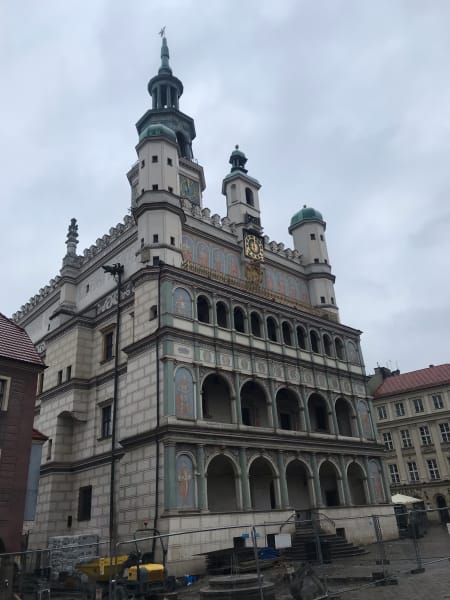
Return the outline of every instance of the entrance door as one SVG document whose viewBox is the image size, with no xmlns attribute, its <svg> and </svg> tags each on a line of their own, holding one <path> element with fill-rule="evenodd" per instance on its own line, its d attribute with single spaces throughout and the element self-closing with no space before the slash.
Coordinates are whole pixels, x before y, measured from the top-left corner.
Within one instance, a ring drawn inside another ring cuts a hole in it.
<svg viewBox="0 0 450 600">
<path fill-rule="evenodd" d="M 446 501 L 444 496 L 440 495 L 437 495 L 439 496 L 436 496 L 436 504 L 438 509 L 440 509 L 439 512 L 440 519 L 441 523 L 446 523 L 450 522 L 450 516 L 447 507 Z"/>
</svg>

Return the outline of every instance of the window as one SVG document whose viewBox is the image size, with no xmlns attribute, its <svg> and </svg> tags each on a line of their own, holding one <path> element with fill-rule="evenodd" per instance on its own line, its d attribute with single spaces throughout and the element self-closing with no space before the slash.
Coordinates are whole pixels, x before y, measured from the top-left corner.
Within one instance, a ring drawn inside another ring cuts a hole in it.
<svg viewBox="0 0 450 600">
<path fill-rule="evenodd" d="M 412 461 L 414 462 L 407 462 L 409 479 L 412 483 L 413 482 L 419 481 L 419 473 L 418 471 L 416 462 Z"/>
<path fill-rule="evenodd" d="M 38 383 L 37 390 L 37 394 L 41 394 L 43 392 L 44 378 L 44 372 L 41 372 L 38 377 Z M 0 408 L 1 406 L 1 390 L 0 392 Z M 1 383 L 0 385 L 1 387 Z"/>
<path fill-rule="evenodd" d="M 300 326 L 297 326 L 297 343 L 300 348 L 304 350 L 306 349 L 306 337 L 304 329 Z"/>
<path fill-rule="evenodd" d="M 103 336 L 103 360 L 106 361 L 113 359 L 114 353 L 113 347 L 114 345 L 114 329 L 104 333 Z"/>
<path fill-rule="evenodd" d="M 434 409 L 440 409 L 444 408 L 444 403 L 441 395 L 439 394 L 435 394 L 437 395 L 432 395 L 432 397 L 433 405 Z"/>
<path fill-rule="evenodd" d="M 91 519 L 92 490 L 92 486 L 90 485 L 88 486 L 84 486 L 79 488 L 78 506 L 78 521 L 85 521 Z"/>
<path fill-rule="evenodd" d="M 395 408 L 396 416 L 403 416 L 405 415 L 404 404 L 401 402 L 395 404 Z"/>
<path fill-rule="evenodd" d="M 391 478 L 391 483 L 394 484 L 399 484 L 400 482 L 400 478 L 397 464 L 390 464 L 389 466 L 389 470 Z"/>
<path fill-rule="evenodd" d="M 72 366 L 70 365 L 66 367 L 66 381 L 70 381 L 72 377 Z"/>
<path fill-rule="evenodd" d="M 158 309 L 157 305 L 152 305 L 150 308 L 150 320 L 153 320 L 157 318 L 158 314 Z"/>
<path fill-rule="evenodd" d="M 172 158 L 168 157 L 167 160 L 168 167 L 169 166 L 173 166 L 173 162 Z"/>
<path fill-rule="evenodd" d="M 173 193 L 173 187 L 169 186 L 168 185 L 168 189 L 169 193 Z"/>
<path fill-rule="evenodd" d="M 417 398 L 413 400 L 413 401 L 415 412 L 418 413 L 424 412 L 423 402 L 421 398 Z"/>
<path fill-rule="evenodd" d="M 47 446 L 47 450 L 46 459 L 48 461 L 52 459 L 52 449 L 53 441 L 50 437 L 48 440 Z"/>
<path fill-rule="evenodd" d="M 440 479 L 440 475 L 436 459 L 429 459 L 427 460 L 427 464 L 429 475 L 431 480 L 438 480 Z"/>
<path fill-rule="evenodd" d="M 63 375 L 63 371 L 61 370 L 59 370 L 57 374 L 57 384 L 60 385 L 62 384 Z"/>
<path fill-rule="evenodd" d="M 206 323 L 210 323 L 209 303 L 205 296 L 198 296 L 197 301 L 197 317 L 200 322 Z"/>
<path fill-rule="evenodd" d="M 317 239 L 316 238 L 315 234 L 313 233 L 310 234 L 310 239 L 313 240 Z"/>
<path fill-rule="evenodd" d="M 443 442 L 450 442 L 450 427 L 448 422 L 444 423 L 439 424 L 439 426 Z"/>
<path fill-rule="evenodd" d="M 224 328 L 228 327 L 228 311 L 226 306 L 224 302 L 219 301 L 216 305 L 216 317 L 217 325 Z"/>
<path fill-rule="evenodd" d="M 291 328 L 289 324 L 286 321 L 282 323 L 282 329 L 283 341 L 286 345 L 290 346 L 292 345 L 292 341 Z"/>
<path fill-rule="evenodd" d="M 410 436 L 409 430 L 405 429 L 407 430 L 401 430 L 402 446 L 404 448 L 411 448 L 412 446 L 412 442 Z"/>
<path fill-rule="evenodd" d="M 323 241 L 324 241 L 324 237 L 323 234 L 320 234 L 320 240 Z"/>
<path fill-rule="evenodd" d="M 321 303 L 324 303 L 322 304 L 326 303 L 326 298 L 323 296 L 321 296 L 320 299 Z"/>
<path fill-rule="evenodd" d="M 251 331 L 253 336 L 260 338 L 262 337 L 261 333 L 262 329 L 261 324 L 261 319 L 258 313 L 254 312 L 252 312 L 250 316 Z"/>
<path fill-rule="evenodd" d="M 266 322 L 267 326 L 267 333 L 269 340 L 276 342 L 278 341 L 278 328 L 275 319 L 272 317 L 268 317 Z"/>
<path fill-rule="evenodd" d="M 152 163 L 157 163 L 158 161 L 158 156 L 156 155 L 152 155 Z"/>
<path fill-rule="evenodd" d="M 379 406 L 377 410 L 378 410 L 378 416 L 379 420 L 382 420 L 387 419 L 387 415 L 386 406 L 384 405 L 380 406 Z"/>
<path fill-rule="evenodd" d="M 310 338 L 311 348 L 312 352 L 317 353 L 319 352 L 319 345 L 318 336 L 316 332 L 312 330 L 310 332 Z"/>
<path fill-rule="evenodd" d="M 142 160 L 141 163 L 141 168 L 144 168 L 145 166 L 145 160 Z"/>
<path fill-rule="evenodd" d="M 108 405 L 103 407 L 102 406 L 101 419 L 101 438 L 106 438 L 111 437 L 112 429 L 112 423 L 111 419 L 112 413 L 112 405 Z"/>
<path fill-rule="evenodd" d="M 383 437 L 384 445 L 386 450 L 393 450 L 394 448 L 393 442 L 392 440 L 392 436 L 390 432 L 385 432 L 384 434 L 383 432 Z"/>
<path fill-rule="evenodd" d="M 431 445 L 432 441 L 428 426 L 420 426 L 419 429 L 421 440 L 422 445 L 426 446 Z"/>
<path fill-rule="evenodd" d="M 159 256 L 154 256 L 152 261 L 152 265 L 155 266 L 159 266 L 160 260 Z"/>
<path fill-rule="evenodd" d="M 175 237 L 171 236 L 170 239 L 170 244 L 173 246 L 175 246 Z"/>
<path fill-rule="evenodd" d="M 254 206 L 254 199 L 253 192 L 250 188 L 246 187 L 245 190 L 246 203 L 250 206 Z"/>
<path fill-rule="evenodd" d="M 159 235 L 157 234 L 153 234 L 153 243 L 158 243 L 159 239 Z"/>
<path fill-rule="evenodd" d="M 319 258 L 314 258 L 314 263 L 319 263 L 319 261 L 320 263 Z"/>
<path fill-rule="evenodd" d="M 243 310 L 239 307 L 235 307 L 233 313 L 233 315 L 234 327 L 236 331 L 243 333 L 245 332 L 245 316 Z"/>
<path fill-rule="evenodd" d="M 158 189 L 158 184 L 153 184 L 152 186 L 152 190 L 155 191 L 159 190 Z"/>
</svg>

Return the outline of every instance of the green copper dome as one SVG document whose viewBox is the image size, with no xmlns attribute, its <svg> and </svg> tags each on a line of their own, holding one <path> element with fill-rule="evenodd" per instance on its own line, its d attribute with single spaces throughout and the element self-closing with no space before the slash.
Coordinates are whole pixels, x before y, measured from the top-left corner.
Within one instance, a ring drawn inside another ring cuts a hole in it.
<svg viewBox="0 0 450 600">
<path fill-rule="evenodd" d="M 293 216 L 290 223 L 290 228 L 296 225 L 302 221 L 306 221 L 317 220 L 323 222 L 323 218 L 322 214 L 318 211 L 311 207 L 305 206 Z"/>
<path fill-rule="evenodd" d="M 168 127 L 162 124 L 156 123 L 148 126 L 140 133 L 139 138 L 140 142 L 146 138 L 153 137 L 165 137 L 175 142 L 177 141 L 176 135 L 174 131 Z"/>
</svg>

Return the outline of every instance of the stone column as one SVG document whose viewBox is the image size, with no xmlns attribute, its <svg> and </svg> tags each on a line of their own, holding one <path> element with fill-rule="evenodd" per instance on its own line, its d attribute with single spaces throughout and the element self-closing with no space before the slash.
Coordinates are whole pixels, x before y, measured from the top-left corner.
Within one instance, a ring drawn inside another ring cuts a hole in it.
<svg viewBox="0 0 450 600">
<path fill-rule="evenodd" d="M 345 468 L 345 463 L 343 455 L 339 455 L 339 462 L 341 470 L 342 483 L 343 485 L 344 503 L 349 506 L 353 505 L 349 487 L 346 469 Z"/>
<path fill-rule="evenodd" d="M 198 500 L 199 510 L 204 511 L 208 509 L 207 496 L 206 482 L 205 469 L 205 463 L 204 444 L 198 444 L 196 452 L 198 480 L 197 481 Z"/>
<path fill-rule="evenodd" d="M 313 474 L 313 480 L 315 492 L 316 500 L 316 506 L 320 508 L 324 506 L 324 502 L 322 496 L 321 488 L 320 484 L 319 471 L 317 461 L 317 457 L 315 453 L 311 453 L 311 463 Z"/>
<path fill-rule="evenodd" d="M 161 88 L 159 85 L 157 88 L 157 108 L 161 108 Z"/>
<path fill-rule="evenodd" d="M 195 374 L 195 380 L 196 378 L 195 386 L 195 390 L 196 412 L 196 418 L 203 418 L 202 397 L 200 383 L 200 369 L 198 364 L 194 364 Z"/>
<path fill-rule="evenodd" d="M 164 380 L 164 384 L 165 394 L 164 392 L 165 405 L 164 409 L 166 415 L 176 415 L 175 406 L 174 381 L 174 363 L 170 360 L 168 360 L 163 363 Z"/>
<path fill-rule="evenodd" d="M 165 467 L 164 471 L 165 509 L 169 511 L 175 509 L 177 505 L 176 494 L 176 446 L 175 442 L 169 442 L 164 445 L 164 459 Z"/>
<path fill-rule="evenodd" d="M 269 379 L 269 390 L 270 396 L 267 403 L 268 422 L 268 426 L 277 428 L 279 426 L 278 423 L 277 409 L 276 402 L 274 396 L 274 384 L 272 379 Z"/>
<path fill-rule="evenodd" d="M 247 456 L 245 448 L 239 448 L 239 455 L 241 475 L 241 484 L 243 504 L 243 510 L 251 510 L 251 500 L 249 479 L 247 473 Z"/>
<path fill-rule="evenodd" d="M 372 478 L 371 479 L 369 468 L 369 464 L 368 457 L 364 455 L 363 460 L 364 466 L 366 474 L 366 483 L 368 490 L 368 499 L 370 504 L 376 504 L 375 493 Z"/>
<path fill-rule="evenodd" d="M 240 380 L 239 373 L 235 372 L 234 374 L 235 380 L 235 388 L 236 392 L 235 399 L 236 423 L 241 424 L 242 424 L 242 412 L 241 408 L 240 387 Z"/>
<path fill-rule="evenodd" d="M 311 431 L 311 426 L 310 417 L 307 404 L 306 397 L 307 395 L 303 386 L 299 386 L 300 395 L 301 397 L 304 408 L 304 418 L 305 428 L 308 433 L 312 432 Z"/>
<path fill-rule="evenodd" d="M 277 456 L 277 460 L 279 475 L 280 489 L 281 509 L 289 508 L 290 504 L 287 484 L 285 467 L 284 460 L 284 455 L 282 451 L 278 449 Z"/>
</svg>

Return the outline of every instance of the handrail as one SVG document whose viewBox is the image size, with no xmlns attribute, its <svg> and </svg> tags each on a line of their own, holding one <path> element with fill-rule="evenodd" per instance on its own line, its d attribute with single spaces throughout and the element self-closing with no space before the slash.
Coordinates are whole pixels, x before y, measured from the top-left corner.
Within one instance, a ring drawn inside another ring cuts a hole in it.
<svg viewBox="0 0 450 600">
<path fill-rule="evenodd" d="M 281 525 L 279 529 L 279 530 L 281 534 L 282 528 L 294 517 L 295 519 L 296 515 L 296 511 L 294 509 L 291 514 Z"/>
<path fill-rule="evenodd" d="M 334 520 L 329 517 L 325 514 L 319 511 L 315 510 L 313 510 L 312 513 L 313 515 L 318 517 L 319 525 L 320 525 L 321 516 L 326 522 L 330 523 L 333 528 L 336 529 L 336 525 Z"/>
</svg>

